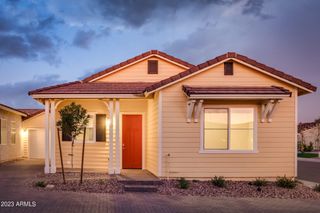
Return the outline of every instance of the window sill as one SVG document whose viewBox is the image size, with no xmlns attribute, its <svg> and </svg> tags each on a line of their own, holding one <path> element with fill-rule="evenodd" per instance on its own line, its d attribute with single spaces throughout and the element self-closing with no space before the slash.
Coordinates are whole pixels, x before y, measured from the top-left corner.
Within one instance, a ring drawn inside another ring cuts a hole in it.
<svg viewBox="0 0 320 213">
<path fill-rule="evenodd" d="M 253 151 L 247 150 L 242 150 L 244 151 L 240 150 L 200 150 L 199 153 L 202 154 L 257 154 L 258 152 L 258 150 L 251 150 Z"/>
</svg>

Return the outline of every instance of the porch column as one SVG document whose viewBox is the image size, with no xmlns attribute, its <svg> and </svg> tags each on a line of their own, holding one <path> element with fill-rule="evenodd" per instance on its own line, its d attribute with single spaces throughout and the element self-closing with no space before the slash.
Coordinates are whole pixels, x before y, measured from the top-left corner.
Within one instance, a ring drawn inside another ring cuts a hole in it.
<svg viewBox="0 0 320 213">
<path fill-rule="evenodd" d="M 115 106 L 115 138 L 116 144 L 115 142 L 116 148 L 115 147 L 116 154 L 116 165 L 115 172 L 116 174 L 120 174 L 120 152 L 121 148 L 120 139 L 119 120 L 120 106 L 119 99 L 116 99 Z"/>
<path fill-rule="evenodd" d="M 49 110 L 50 106 L 49 104 L 49 100 L 45 100 L 45 162 L 44 173 L 46 173 L 46 174 L 50 172 L 49 159 Z"/>
<path fill-rule="evenodd" d="M 113 163 L 113 100 L 111 100 L 113 99 L 109 100 L 108 108 L 109 112 L 109 120 L 110 118 L 109 127 L 109 164 L 108 173 L 110 174 L 114 174 Z"/>
<path fill-rule="evenodd" d="M 56 167 L 55 154 L 55 150 L 56 134 L 55 111 L 55 100 L 51 100 L 50 106 L 51 104 L 50 111 L 50 119 L 51 139 L 51 160 L 50 173 L 56 173 Z"/>
</svg>

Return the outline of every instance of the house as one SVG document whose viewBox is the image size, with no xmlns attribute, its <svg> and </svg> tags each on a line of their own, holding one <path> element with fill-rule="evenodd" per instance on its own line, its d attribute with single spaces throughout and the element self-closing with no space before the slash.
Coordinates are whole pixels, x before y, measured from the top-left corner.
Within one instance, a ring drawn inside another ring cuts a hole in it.
<svg viewBox="0 0 320 213">
<path fill-rule="evenodd" d="M 28 92 L 32 97 L 45 105 L 45 173 L 55 173 L 60 164 L 55 123 L 59 118 L 58 110 L 73 102 L 80 104 L 90 113 L 90 120 L 87 129 L 84 169 L 97 169 L 107 171 L 111 174 L 120 174 L 122 169 L 144 169 L 161 178 L 173 178 L 182 177 L 200 179 L 207 179 L 216 175 L 234 179 L 248 179 L 256 177 L 273 178 L 280 176 L 297 176 L 297 97 L 316 91 L 316 87 L 304 81 L 239 54 L 231 52 L 219 56 L 196 66 L 157 50 L 151 50 L 79 81 L 46 87 Z M 62 149 L 65 168 L 71 168 L 70 142 L 68 137 L 62 136 Z M 73 168 L 80 168 L 82 141 L 78 139 L 74 148 Z"/>
<path fill-rule="evenodd" d="M 0 104 L 0 129 L 1 127 L 0 136 L 0 163 L 7 161 L 15 160 L 23 157 L 23 152 L 22 152 L 24 144 L 21 139 L 21 135 L 23 135 L 22 128 L 22 119 L 28 115 L 23 112 L 3 104 Z"/>
<path fill-rule="evenodd" d="M 316 120 L 316 121 L 308 123 L 299 123 L 298 128 L 298 144 L 304 144 L 307 146 L 312 145 L 315 151 L 316 150 L 320 150 L 320 120 Z"/>
</svg>

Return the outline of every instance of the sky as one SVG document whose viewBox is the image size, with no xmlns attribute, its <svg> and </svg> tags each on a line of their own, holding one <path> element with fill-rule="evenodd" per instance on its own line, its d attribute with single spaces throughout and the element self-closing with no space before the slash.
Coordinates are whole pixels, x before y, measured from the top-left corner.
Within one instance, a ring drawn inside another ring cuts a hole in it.
<svg viewBox="0 0 320 213">
<path fill-rule="evenodd" d="M 0 0 L 0 102 L 14 107 L 25 108 L 43 107 L 27 95 L 28 91 L 45 86 L 71 81 L 78 80 L 103 69 L 151 49 L 157 49 L 187 61 L 194 64 L 200 63 L 229 51 L 234 51 L 292 75 L 320 87 L 320 0 L 314 0 L 154 0 L 67 0 Z M 299 121 L 303 122 L 312 121 L 320 116 L 320 92 L 299 97 Z"/>
</svg>

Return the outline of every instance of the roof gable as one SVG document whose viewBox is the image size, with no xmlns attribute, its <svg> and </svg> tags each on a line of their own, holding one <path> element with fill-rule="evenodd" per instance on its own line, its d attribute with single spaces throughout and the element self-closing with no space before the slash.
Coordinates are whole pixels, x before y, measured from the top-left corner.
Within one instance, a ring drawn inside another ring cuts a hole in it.
<svg viewBox="0 0 320 213">
<path fill-rule="evenodd" d="M 219 56 L 215 58 L 200 64 L 178 74 L 158 82 L 146 88 L 146 93 L 152 93 L 156 91 L 171 85 L 197 74 L 210 68 L 216 66 L 229 60 L 233 60 L 268 75 L 272 77 L 280 80 L 299 88 L 300 89 L 305 92 L 312 92 L 317 90 L 316 87 L 300 79 L 294 77 L 283 72 L 273 68 L 242 55 L 232 52 L 227 53 Z"/>
<path fill-rule="evenodd" d="M 0 103 L 0 109 L 6 110 L 6 111 L 17 114 L 21 116 L 25 116 L 26 118 L 27 114 L 26 113 L 22 111 L 8 106 Z"/>
<path fill-rule="evenodd" d="M 127 67 L 139 62 L 155 56 L 156 57 L 163 59 L 186 69 L 193 67 L 194 67 L 194 65 L 182 60 L 157 50 L 152 50 L 147 52 L 146 52 L 115 65 L 104 70 L 94 74 L 84 79 L 83 78 L 83 82 L 93 82 L 98 80 L 106 76 L 121 70 Z"/>
</svg>

